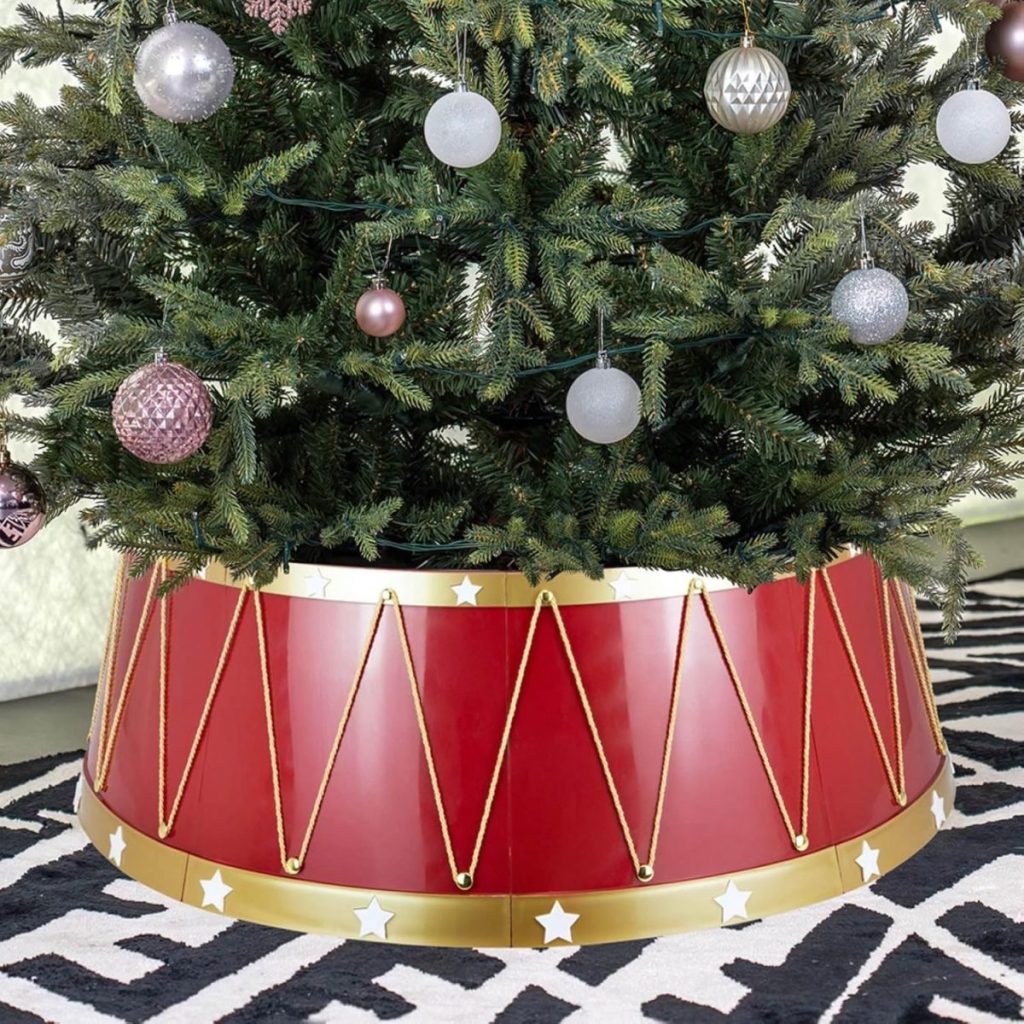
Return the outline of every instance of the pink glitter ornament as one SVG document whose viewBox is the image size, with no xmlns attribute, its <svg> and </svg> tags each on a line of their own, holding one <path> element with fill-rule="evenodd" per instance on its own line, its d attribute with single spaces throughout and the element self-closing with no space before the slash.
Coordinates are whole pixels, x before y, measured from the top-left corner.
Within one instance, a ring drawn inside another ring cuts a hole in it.
<svg viewBox="0 0 1024 1024">
<path fill-rule="evenodd" d="M 161 353 L 155 362 L 142 367 L 129 376 L 118 389 L 113 404 L 113 422 L 118 438 L 127 450 L 146 462 L 164 464 L 179 462 L 199 450 L 209 434 L 213 418 L 213 408 L 209 393 L 203 382 L 194 372 L 179 364 L 170 362 Z"/>
<path fill-rule="evenodd" d="M 367 335 L 380 338 L 387 337 L 397 332 L 404 323 L 406 316 L 406 308 L 404 302 L 398 293 L 379 282 L 361 296 L 357 303 L 355 313 L 357 324 Z"/>
<path fill-rule="evenodd" d="M 24 467 L 11 462 L 9 452 L 0 444 L 0 549 L 16 548 L 33 538 L 45 521 L 45 495 L 36 477 Z"/>
<path fill-rule="evenodd" d="M 310 12 L 312 5 L 312 0 L 246 0 L 245 11 L 249 16 L 260 18 L 267 21 L 272 32 L 277 35 L 283 34 L 289 26 L 290 20 L 294 17 L 304 15 Z"/>
</svg>

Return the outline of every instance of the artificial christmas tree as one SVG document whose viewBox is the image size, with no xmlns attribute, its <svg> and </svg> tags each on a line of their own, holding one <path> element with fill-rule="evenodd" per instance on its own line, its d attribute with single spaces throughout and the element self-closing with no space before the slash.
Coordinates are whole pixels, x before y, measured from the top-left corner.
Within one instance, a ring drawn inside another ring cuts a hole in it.
<svg viewBox="0 0 1024 1024">
<path fill-rule="evenodd" d="M 228 82 L 204 121 L 181 124 L 152 115 L 133 89 L 134 57 L 164 12 L 135 0 L 107 0 L 51 19 L 26 8 L 20 25 L 0 31 L 0 64 L 64 62 L 78 80 L 49 111 L 24 98 L 0 110 L 5 237 L 38 239 L 31 266 L 0 289 L 6 391 L 28 392 L 47 415 L 7 425 L 41 444 L 35 467 L 55 511 L 83 498 L 91 536 L 130 555 L 133 580 L 110 633 L 108 702 L 131 722 L 131 688 L 175 687 L 174 650 L 144 615 L 149 584 L 206 595 L 215 584 L 191 580 L 202 569 L 272 594 L 291 574 L 314 581 L 288 598 L 299 605 L 326 597 L 343 603 L 370 571 L 377 600 L 418 604 L 408 593 L 438 592 L 463 616 L 457 632 L 423 623 L 463 652 L 484 624 L 482 569 L 501 575 L 499 609 L 535 603 L 551 578 L 601 587 L 604 599 L 693 601 L 679 580 L 653 597 L 638 583 L 650 569 L 726 579 L 756 603 L 812 583 L 851 544 L 870 552 L 887 578 L 900 577 L 942 601 L 952 633 L 972 553 L 947 506 L 970 491 L 1007 495 L 1022 442 L 1021 254 L 1016 245 L 1024 196 L 1013 143 L 989 164 L 959 164 L 937 142 L 937 109 L 978 74 L 975 45 L 1001 11 L 984 1 L 794 3 L 470 0 L 327 0 L 289 7 L 265 25 L 226 0 L 182 5 L 179 23 L 201 24 L 227 45 L 234 69 L 189 63 L 195 87 Z M 174 466 L 145 463 L 120 446 L 110 413 L 117 388 L 159 351 L 207 382 L 215 409 L 207 442 Z M 878 609 L 871 671 L 846 666 L 868 707 L 890 699 L 922 668 L 912 635 L 898 653 L 881 611 L 887 586 L 861 568 L 859 598 Z M 832 292 L 865 250 L 886 274 L 885 338 L 832 318 Z M 913 221 L 902 175 L 909 164 L 930 160 L 950 170 L 948 234 Z M 925 797 L 943 770 L 921 747 L 914 792 L 883 788 L 884 799 L 824 845 L 836 849 Z M 641 386 L 639 425 L 619 392 L 602 408 L 565 406 L 572 381 L 608 362 Z M 380 334 L 362 329 L 355 310 L 388 247 L 388 283 L 401 304 Z M 728 81 L 707 74 L 715 59 L 748 38 L 773 59 Z M 139 795 L 121 793 L 111 814 L 182 851 Z M 309 687 L 282 670 L 283 642 L 259 626 L 268 690 Z M 930 70 L 927 37 L 945 20 L 969 37 L 949 64 Z M 197 612 L 194 649 L 231 661 L 223 624 Z M 591 671 L 613 718 L 619 681 L 611 654 Z M 1021 91 L 995 64 L 983 72 L 984 87 L 1011 107 Z M 106 738 L 95 727 L 89 786 L 102 793 Z M 770 750 L 760 781 L 775 812 L 794 801 L 772 778 Z M 870 714 L 877 749 L 902 750 L 899 718 L 884 728 Z M 63 337 L 56 350 L 29 328 L 41 312 L 56 318 Z M 674 647 L 680 622 L 657 613 L 654 648 Z M 182 698 L 212 718 L 224 713 L 205 688 Z M 608 620 L 591 616 L 582 642 L 608 634 Z M 756 705 L 743 719 L 763 730 L 771 707 Z M 418 694 L 421 721 L 447 712 Z M 512 612 L 492 616 L 487 629 L 513 629 Z M 629 742 L 651 751 L 651 730 L 640 728 Z M 930 721 L 924 685 L 914 714 Z M 430 110 L 445 121 L 423 133 Z"/>
</svg>

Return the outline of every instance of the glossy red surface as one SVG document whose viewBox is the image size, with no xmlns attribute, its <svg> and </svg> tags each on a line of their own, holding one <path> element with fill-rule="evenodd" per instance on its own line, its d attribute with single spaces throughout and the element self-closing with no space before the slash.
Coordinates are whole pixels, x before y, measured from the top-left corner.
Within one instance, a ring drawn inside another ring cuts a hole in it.
<svg viewBox="0 0 1024 1024">
<path fill-rule="evenodd" d="M 472 891 L 482 894 L 585 891 L 638 885 L 552 613 L 543 610 Z M 393 614 L 386 609 L 300 878 L 370 889 L 454 893 Z M 658 883 L 727 873 L 795 856 L 705 610 L 694 598 L 656 871 Z M 468 867 L 532 608 L 404 607 L 404 614 L 459 869 Z M 641 861 L 648 860 L 683 598 L 562 606 L 562 613 Z M 165 842 L 213 861 L 281 875 L 253 598 L 249 594 L 173 831 Z M 298 851 L 374 610 L 368 605 L 267 595 L 263 599 L 287 852 Z M 881 824 L 898 812 L 826 594 L 819 584 L 816 615 L 809 818 L 810 850 L 831 845 Z M 783 580 L 749 593 L 734 589 L 710 595 L 790 814 L 799 829 L 806 592 L 795 580 Z M 167 807 L 172 803 L 240 591 L 197 580 L 174 593 L 169 618 Z M 154 606 L 124 709 L 103 801 L 121 818 L 154 838 L 158 829 L 159 606 Z M 829 570 L 889 756 L 896 764 L 877 568 L 863 555 Z M 892 609 L 908 796 L 916 798 L 941 766 L 894 599 Z M 148 580 L 128 584 L 110 712 L 124 679 Z M 97 721 L 86 760 L 90 781 L 96 778 Z"/>
</svg>

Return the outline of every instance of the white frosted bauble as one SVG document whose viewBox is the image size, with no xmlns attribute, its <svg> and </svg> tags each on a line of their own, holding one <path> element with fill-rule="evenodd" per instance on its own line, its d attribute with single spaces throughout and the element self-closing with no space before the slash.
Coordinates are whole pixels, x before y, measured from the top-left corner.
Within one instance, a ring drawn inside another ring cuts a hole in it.
<svg viewBox="0 0 1024 1024">
<path fill-rule="evenodd" d="M 169 121 L 179 123 L 200 121 L 209 117 L 223 105 L 231 91 L 234 79 L 234 67 L 230 52 L 219 36 L 207 27 L 195 23 L 173 21 L 155 31 L 144 40 L 136 54 L 134 84 L 142 103 L 154 114 Z"/>
<path fill-rule="evenodd" d="M 487 98 L 477 93 L 460 89 L 439 98 L 428 111 L 424 126 L 425 139 L 432 154 L 445 164 L 458 168 L 470 168 L 484 163 L 494 154 L 501 140 L 502 124 L 497 110 Z"/>
<path fill-rule="evenodd" d="M 755 134 L 766 130 L 778 122 L 785 114 L 792 94 L 787 68 L 774 53 L 753 45 L 752 37 L 747 36 L 741 46 L 724 52 L 711 64 L 705 80 L 704 93 L 712 117 L 725 128 L 738 134 Z"/>
<path fill-rule="evenodd" d="M 854 342 L 867 345 L 880 344 L 890 340 L 902 329 L 909 315 L 909 297 L 903 282 L 889 271 L 875 267 L 852 270 L 840 281 L 833 294 L 831 308 L 835 320 L 846 325 Z"/>
<path fill-rule="evenodd" d="M 953 158 L 966 164 L 979 164 L 988 162 L 998 156 L 1008 144 L 1012 130 L 1010 113 L 1002 100 L 990 92 L 980 89 L 966 89 L 953 94 L 944 102 L 937 116 L 936 131 L 941 147 Z"/>
<path fill-rule="evenodd" d="M 585 371 L 572 384 L 566 397 L 566 410 L 568 419 L 573 428 L 588 441 L 601 444 L 611 444 L 622 440 L 634 431 L 640 420 L 641 391 L 638 385 L 630 375 L 616 368 L 598 366 Z"/>
</svg>

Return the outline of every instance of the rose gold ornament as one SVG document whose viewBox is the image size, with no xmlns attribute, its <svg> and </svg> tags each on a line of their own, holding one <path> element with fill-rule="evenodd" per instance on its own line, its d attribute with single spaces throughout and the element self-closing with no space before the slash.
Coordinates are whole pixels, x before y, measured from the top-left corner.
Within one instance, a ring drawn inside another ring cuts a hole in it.
<svg viewBox="0 0 1024 1024">
<path fill-rule="evenodd" d="M 113 423 L 119 439 L 127 450 L 141 459 L 150 463 L 163 464 L 179 462 L 198 451 L 206 440 L 212 424 L 213 408 L 209 393 L 204 383 L 194 372 L 182 365 L 167 361 L 162 352 L 154 362 L 135 371 L 119 387 L 113 403 Z"/>
<path fill-rule="evenodd" d="M 1002 16 L 991 24 L 985 36 L 986 53 L 993 61 L 1002 65 L 1003 74 L 1015 81 L 1024 81 L 1024 3 L 1019 0 L 1007 0 L 1002 7 Z"/>
<path fill-rule="evenodd" d="M 357 324 L 365 333 L 373 337 L 383 338 L 394 334 L 402 327 L 406 318 L 406 307 L 400 295 L 390 288 L 385 286 L 383 281 L 379 281 L 361 296 L 357 303 L 355 313 Z"/>
<path fill-rule="evenodd" d="M 27 469 L 11 462 L 9 452 L 3 447 L 0 451 L 0 548 L 14 548 L 26 543 L 39 531 L 45 520 L 45 496 L 38 479 Z"/>
</svg>

